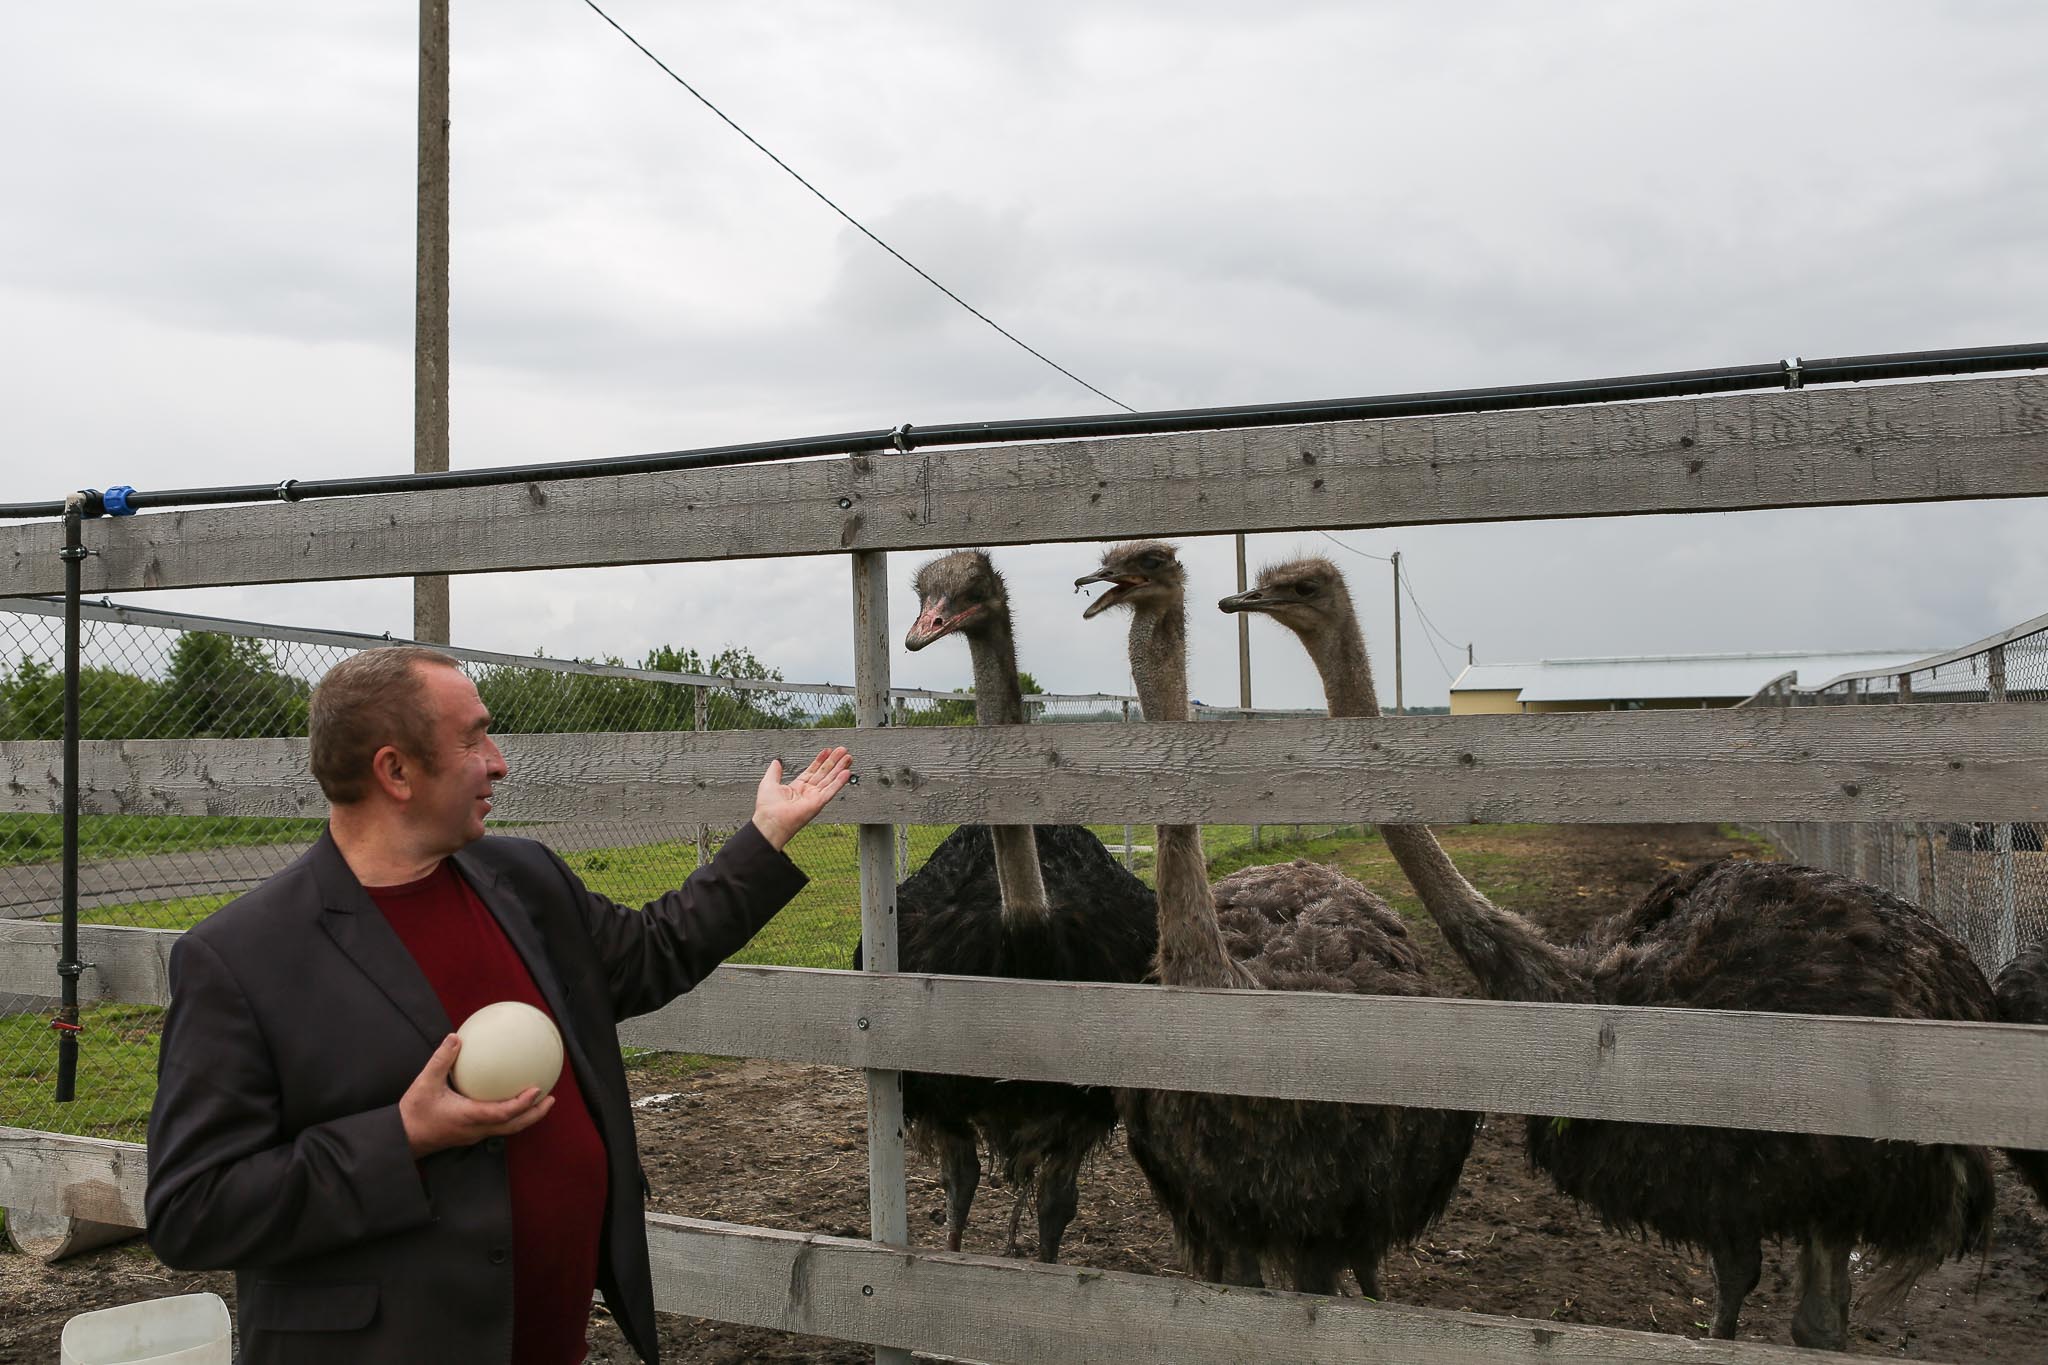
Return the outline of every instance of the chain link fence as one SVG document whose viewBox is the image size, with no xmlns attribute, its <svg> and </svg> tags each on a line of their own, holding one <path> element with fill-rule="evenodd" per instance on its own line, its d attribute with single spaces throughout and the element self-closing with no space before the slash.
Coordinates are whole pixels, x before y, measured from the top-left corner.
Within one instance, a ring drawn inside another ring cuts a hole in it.
<svg viewBox="0 0 2048 1365">
<path fill-rule="evenodd" d="M 358 651 L 394 643 L 389 637 L 285 627 L 120 606 L 104 600 L 81 608 L 80 727 L 85 740 L 303 737 L 311 687 L 331 666 Z M 636 667 L 450 648 L 494 715 L 494 732 L 511 734 L 797 729 L 853 725 L 853 687 L 788 683 L 742 648 L 704 657 L 691 650 L 657 649 Z M 295 860 L 324 828 L 319 818 L 81 814 L 78 898 L 82 923 L 181 931 Z M 47 995 L 0 995 L 0 1124 L 139 1141 L 153 1090 L 160 1011 L 142 1006 L 101 1005 L 82 1008 L 76 1101 L 56 1104 L 57 1035 L 50 1026 L 59 986 L 53 957 Z M 492 824 L 497 831 L 537 837 L 557 851 L 592 889 L 624 904 L 641 905 L 682 883 L 732 833 L 732 828 L 596 819 Z M 814 824 L 788 850 L 811 878 L 804 892 L 737 956 L 737 961 L 815 967 L 849 967 L 860 930 L 856 827 Z M 63 737 L 62 603 L 15 598 L 0 604 L 0 739 L 56 741 Z M 61 914 L 61 816 L 55 813 L 0 813 L 0 919 L 57 921 Z M 1331 832 L 1331 826 L 1214 826 L 1205 831 L 1211 857 L 1282 856 L 1288 844 Z M 1045 724 L 1140 719 L 1132 697 L 1103 694 L 1029 696 L 1030 719 Z M 892 694 L 893 724 L 973 725 L 973 696 L 911 689 Z M 1151 826 L 1096 826 L 1095 832 L 1143 876 L 1150 876 Z M 954 828 L 949 825 L 898 828 L 899 874 L 907 877 Z M 1317 714 L 1196 707 L 1197 719 Z"/>
<path fill-rule="evenodd" d="M 1888 889 L 1926 909 L 1967 946 L 1976 962 L 1990 975 L 2023 948 L 2048 940 L 2048 852 L 2044 852 L 2044 825 L 2020 823 L 1872 822 L 1851 824 L 1789 823 L 1756 826 L 1789 860 L 1835 870 Z M 1742 706 L 1817 706 L 1969 703 L 2048 704 L 2048 615 L 1982 641 L 1889 671 L 1847 675 L 1811 689 L 1796 688 L 1789 676 L 1773 681 Z"/>
</svg>

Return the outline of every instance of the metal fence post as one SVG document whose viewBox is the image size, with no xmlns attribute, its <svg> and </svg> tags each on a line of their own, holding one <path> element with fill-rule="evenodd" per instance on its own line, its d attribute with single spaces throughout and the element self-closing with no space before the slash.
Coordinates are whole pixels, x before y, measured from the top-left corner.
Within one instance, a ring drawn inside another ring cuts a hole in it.
<svg viewBox="0 0 2048 1365">
<path fill-rule="evenodd" d="M 693 723 L 695 732 L 701 737 L 709 730 L 709 690 L 703 685 L 692 686 L 693 700 Z M 700 822 L 695 829 L 696 864 L 701 868 L 709 861 L 709 826 Z"/>
<path fill-rule="evenodd" d="M 1123 840 L 1122 861 L 1127 870 L 1134 866 L 1133 834 L 1133 825 L 1127 821 L 1123 828 Z M 1126 699 L 1121 702 L 1121 718 L 1124 723 L 1129 723 L 1131 716 L 1131 702 Z"/>
<path fill-rule="evenodd" d="M 877 1243 L 908 1246 L 901 1072 L 867 1070 L 870 1236 Z M 890 673 L 886 553 L 872 550 L 852 555 L 857 725 L 862 728 L 884 727 L 889 723 Z M 893 874 L 894 827 L 885 823 L 859 825 L 859 865 L 864 965 L 873 972 L 897 971 L 896 879 Z M 910 1352 L 898 1348 L 876 1347 L 877 1365 L 910 1365 Z"/>
<path fill-rule="evenodd" d="M 74 493 L 66 499 L 63 517 L 65 544 L 61 552 L 65 575 L 64 670 L 62 711 L 61 944 L 57 968 L 60 979 L 60 1009 L 53 1026 L 58 1033 L 58 1067 L 54 1099 L 61 1104 L 74 1100 L 78 1052 L 78 979 L 84 969 L 78 959 L 79 770 L 80 762 L 80 592 L 82 563 L 89 553 L 82 544 L 83 494 Z"/>
<path fill-rule="evenodd" d="M 907 879 L 910 874 L 911 848 L 910 825 L 896 826 L 896 869 L 898 882 Z M 908 698 L 897 694 L 893 699 L 891 710 L 891 724 L 899 728 L 907 724 Z"/>
<path fill-rule="evenodd" d="M 2000 917 L 1996 932 L 1996 955 L 2000 964 L 2011 961 L 2019 952 L 2018 935 L 2017 875 L 2015 855 L 2014 826 L 2009 822 L 2000 822 L 1993 826 L 1993 848 L 1996 859 Z M 2007 678 L 2005 645 L 1991 646 L 1987 660 L 1987 702 L 2003 704 L 2007 702 Z"/>
</svg>

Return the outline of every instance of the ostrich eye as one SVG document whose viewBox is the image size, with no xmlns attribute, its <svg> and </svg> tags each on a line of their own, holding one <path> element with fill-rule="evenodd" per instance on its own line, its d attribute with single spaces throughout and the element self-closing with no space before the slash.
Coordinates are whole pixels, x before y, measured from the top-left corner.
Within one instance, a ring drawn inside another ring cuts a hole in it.
<svg viewBox="0 0 2048 1365">
<path fill-rule="evenodd" d="M 1317 590 L 1317 585 L 1311 582 L 1303 582 L 1295 585 L 1295 592 L 1300 597 L 1306 598 L 1314 595 Z"/>
</svg>

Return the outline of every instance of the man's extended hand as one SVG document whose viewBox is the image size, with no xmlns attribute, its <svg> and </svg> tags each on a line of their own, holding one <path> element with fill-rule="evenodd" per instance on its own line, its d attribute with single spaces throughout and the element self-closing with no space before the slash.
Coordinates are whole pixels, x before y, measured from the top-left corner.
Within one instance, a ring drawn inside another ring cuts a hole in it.
<svg viewBox="0 0 2048 1365">
<path fill-rule="evenodd" d="M 809 766 L 789 783 L 783 783 L 781 760 L 772 760 L 758 788 L 752 823 L 775 849 L 781 850 L 846 784 L 852 774 L 849 751 L 840 747 L 819 753 Z"/>
<path fill-rule="evenodd" d="M 400 1115 L 412 1156 L 417 1160 L 436 1151 L 473 1144 L 486 1138 L 511 1135 L 535 1124 L 553 1108 L 553 1095 L 541 1096 L 535 1086 L 506 1101 L 482 1102 L 467 1098 L 452 1088 L 448 1079 L 460 1047 L 460 1037 L 449 1034 L 399 1101 Z"/>
</svg>

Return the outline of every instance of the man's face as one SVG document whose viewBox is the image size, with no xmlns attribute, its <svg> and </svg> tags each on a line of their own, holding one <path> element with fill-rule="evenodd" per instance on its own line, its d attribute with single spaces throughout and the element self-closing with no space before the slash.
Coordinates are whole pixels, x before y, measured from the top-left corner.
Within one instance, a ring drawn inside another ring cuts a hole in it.
<svg viewBox="0 0 2048 1365">
<path fill-rule="evenodd" d="M 407 808 L 408 819 L 424 832 L 429 832 L 451 852 L 483 836 L 485 817 L 490 811 L 493 784 L 508 772 L 503 755 L 488 732 L 490 716 L 471 681 L 456 668 L 429 665 L 420 669 L 435 745 L 432 771 L 416 766 L 412 773 L 412 796 Z"/>
</svg>

